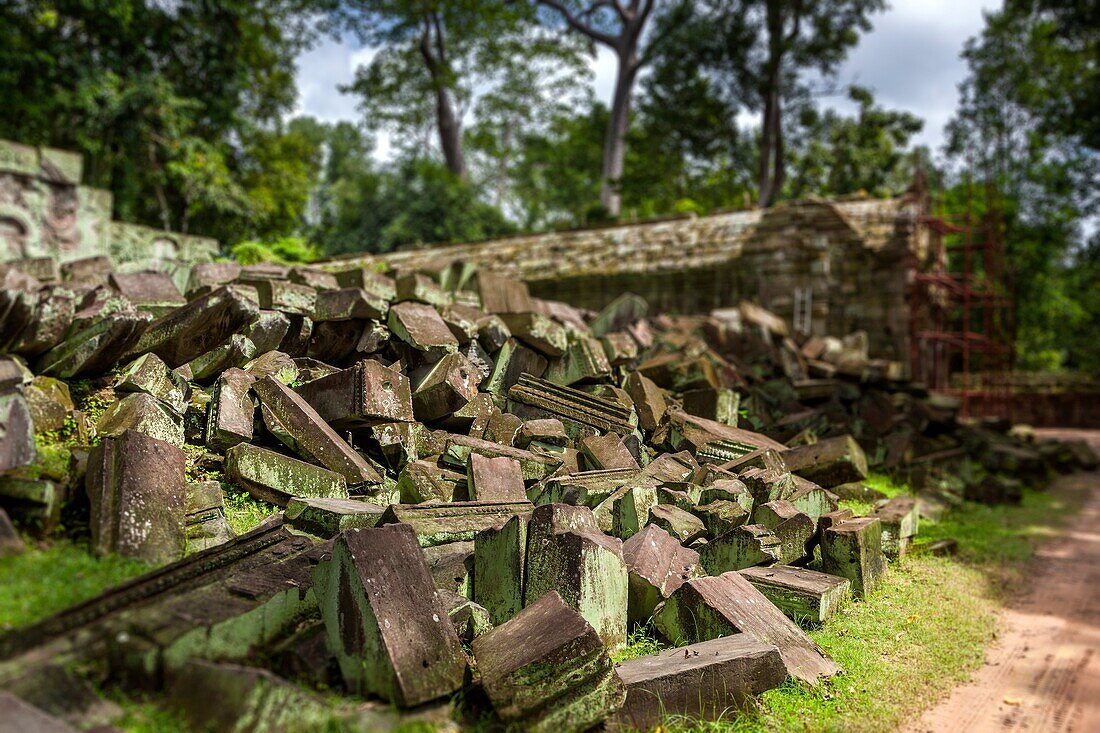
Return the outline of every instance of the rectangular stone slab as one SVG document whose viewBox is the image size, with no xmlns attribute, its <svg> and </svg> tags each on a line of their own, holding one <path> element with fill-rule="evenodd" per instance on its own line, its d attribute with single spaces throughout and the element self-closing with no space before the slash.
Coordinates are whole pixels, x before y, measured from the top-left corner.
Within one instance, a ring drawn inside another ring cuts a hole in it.
<svg viewBox="0 0 1100 733">
<path fill-rule="evenodd" d="M 204 440 L 206 445 L 214 451 L 224 451 L 241 442 L 252 442 L 255 408 L 251 400 L 250 389 L 255 380 L 251 374 L 240 369 L 233 368 L 222 373 L 214 384 L 212 397 L 208 406 Z"/>
<path fill-rule="evenodd" d="M 807 621 L 814 624 L 824 623 L 843 605 L 850 596 L 851 583 L 845 578 L 791 566 L 749 567 L 739 571 L 752 584 L 791 619 L 797 622 Z"/>
<path fill-rule="evenodd" d="M 404 523 L 412 527 L 422 548 L 448 543 L 474 539 L 477 533 L 513 516 L 530 512 L 534 508 L 530 502 L 452 502 L 445 504 L 394 504 L 387 507 L 379 524 Z"/>
<path fill-rule="evenodd" d="M 411 526 L 399 524 L 369 529 L 352 529 L 341 534 L 333 544 L 331 561 L 318 565 L 314 572 L 318 602 L 325 625 L 329 649 L 336 655 L 346 684 L 356 694 L 374 694 L 402 707 L 414 706 L 452 693 L 461 687 L 467 663 L 460 640 L 436 592 L 435 584 Z"/>
<path fill-rule="evenodd" d="M 297 460 L 276 452 L 242 442 L 227 451 L 225 463 L 226 473 L 230 480 L 261 500 L 283 507 L 294 497 L 348 499 L 346 480 L 339 474 L 309 463 Z"/>
<path fill-rule="evenodd" d="M 862 598 L 873 592 L 885 570 L 885 559 L 881 548 L 882 528 L 880 521 L 873 517 L 861 517 L 847 520 L 834 524 L 822 532 L 821 545 L 822 568 L 825 572 L 847 578 L 852 582 L 852 595 Z"/>
<path fill-rule="evenodd" d="M 482 501 L 486 500 L 497 501 L 526 501 L 527 497 L 524 487 L 522 468 L 519 462 L 513 458 L 503 456 L 492 458 L 476 453 L 471 453 L 467 476 L 468 491 L 471 500 Z"/>
<path fill-rule="evenodd" d="M 882 526 L 882 550 L 887 557 L 895 559 L 904 555 L 912 538 L 917 535 L 919 526 L 919 514 L 916 498 L 907 496 L 898 496 L 878 507 L 869 515 L 878 518 Z"/>
<path fill-rule="evenodd" d="M 267 376 L 253 384 L 252 388 L 264 406 L 271 410 L 282 426 L 308 454 L 323 466 L 342 475 L 350 485 L 379 484 L 384 480 L 381 474 L 332 429 L 314 409 L 300 396 L 271 376 Z"/>
<path fill-rule="evenodd" d="M 331 538 L 348 529 L 377 526 L 384 512 L 384 507 L 364 501 L 347 499 L 293 497 L 288 503 L 284 514 L 286 522 L 294 528 L 322 538 Z"/>
<path fill-rule="evenodd" d="M 551 591 L 532 603 L 515 617 L 474 640 L 472 646 L 485 690 L 495 711 L 504 722 L 522 725 L 523 730 L 539 733 L 580 733 L 598 724 L 622 705 L 626 696 L 625 686 L 615 673 L 603 643 L 593 627 L 555 592 Z"/>
<path fill-rule="evenodd" d="M 776 647 L 745 634 L 737 634 L 621 662 L 615 672 L 627 687 L 627 698 L 623 707 L 608 723 L 608 730 L 656 730 L 669 716 L 683 716 L 703 721 L 727 719 L 730 709 L 744 706 L 752 697 L 782 684 L 786 677 L 786 669 Z"/>
<path fill-rule="evenodd" d="M 153 351 L 171 367 L 175 368 L 205 353 L 245 327 L 260 312 L 255 290 L 244 286 L 235 285 L 222 287 L 167 314 L 150 324 L 134 348 L 135 355 Z"/>
<path fill-rule="evenodd" d="M 473 600 L 486 609 L 494 626 L 501 624 L 512 618 L 523 608 L 526 568 L 527 533 L 529 517 L 525 515 L 516 515 L 501 523 L 480 531 L 474 538 L 474 567 Z"/>
<path fill-rule="evenodd" d="M 581 390 L 559 385 L 524 374 L 508 391 L 509 402 L 515 402 L 537 408 L 561 419 L 569 432 L 571 424 L 591 428 L 599 432 L 614 432 L 625 435 L 632 433 L 638 424 L 638 418 L 633 408 L 614 400 L 597 397 Z M 572 437 L 582 437 L 578 433 Z"/>
<path fill-rule="evenodd" d="M 684 583 L 670 597 L 654 616 L 656 626 L 663 636 L 677 643 L 694 643 L 739 633 L 743 633 L 778 647 L 789 675 L 811 684 L 816 684 L 820 678 L 830 676 L 840 671 L 840 667 L 825 654 L 823 650 L 746 579 L 737 572 L 727 572 L 720 576 L 695 579 Z"/>
<path fill-rule="evenodd" d="M 414 419 L 409 379 L 398 370 L 389 368 L 376 360 L 363 360 L 348 368 L 306 383 L 296 388 L 296 392 L 317 411 L 325 421 L 338 428 L 354 428 L 392 421 L 410 422 Z"/>
<path fill-rule="evenodd" d="M 816 443 L 789 449 L 781 453 L 789 470 L 826 488 L 853 481 L 861 481 L 867 478 L 868 472 L 866 457 L 862 449 L 850 435 L 847 435 L 820 441 Z"/>
<path fill-rule="evenodd" d="M 536 453 L 484 440 L 461 435 L 450 435 L 447 439 L 446 448 L 443 455 L 443 462 L 464 470 L 468 464 L 470 453 L 477 453 L 487 457 L 507 457 L 519 461 L 525 480 L 539 480 L 549 477 L 562 463 L 561 459 L 542 453 Z"/>
</svg>

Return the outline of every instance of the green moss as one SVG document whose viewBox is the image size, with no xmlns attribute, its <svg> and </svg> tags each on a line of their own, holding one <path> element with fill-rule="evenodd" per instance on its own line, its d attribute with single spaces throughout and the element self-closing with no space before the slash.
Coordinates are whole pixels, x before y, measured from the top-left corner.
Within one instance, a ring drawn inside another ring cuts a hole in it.
<svg viewBox="0 0 1100 733">
<path fill-rule="evenodd" d="M 28 624 L 57 612 L 69 606 L 95 596 L 110 587 L 150 570 L 151 566 L 135 560 L 114 555 L 95 557 L 87 545 L 68 541 L 57 541 L 43 549 L 33 548 L 20 555 L 0 560 L 0 629 L 8 629 Z"/>
<path fill-rule="evenodd" d="M 279 507 L 256 499 L 246 492 L 239 489 L 231 484 L 223 483 L 223 487 L 225 494 L 225 515 L 230 526 L 237 535 L 242 534 L 254 528 L 265 519 L 279 511 Z"/>
</svg>

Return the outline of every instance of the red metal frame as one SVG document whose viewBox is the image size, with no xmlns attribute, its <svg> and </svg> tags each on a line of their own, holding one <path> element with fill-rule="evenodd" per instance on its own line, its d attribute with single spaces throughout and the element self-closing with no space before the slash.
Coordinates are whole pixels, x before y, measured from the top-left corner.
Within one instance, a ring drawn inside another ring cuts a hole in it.
<svg viewBox="0 0 1100 733">
<path fill-rule="evenodd" d="M 923 201 L 923 211 L 918 224 L 928 238 L 928 250 L 922 262 L 913 251 L 913 280 L 910 297 L 910 362 L 912 377 L 939 393 L 959 396 L 962 414 L 969 415 L 975 406 L 984 413 L 1012 419 L 1012 392 L 1009 378 L 1014 360 L 1014 302 L 1005 261 L 999 214 L 993 189 L 987 186 L 985 211 L 979 221 L 974 215 L 970 176 L 966 176 L 966 206 L 960 220 L 949 221 L 945 218 L 943 196 L 937 201 L 938 215 L 931 214 L 932 204 L 919 176 L 914 188 Z"/>
</svg>

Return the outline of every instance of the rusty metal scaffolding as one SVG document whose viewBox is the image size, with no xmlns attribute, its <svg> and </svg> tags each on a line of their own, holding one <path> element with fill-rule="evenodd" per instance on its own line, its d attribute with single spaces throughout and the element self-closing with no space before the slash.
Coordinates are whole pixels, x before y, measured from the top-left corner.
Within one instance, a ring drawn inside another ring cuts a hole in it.
<svg viewBox="0 0 1100 733">
<path fill-rule="evenodd" d="M 949 220 L 942 193 L 934 206 L 928 197 L 920 222 L 928 243 L 923 257 L 914 262 L 910 309 L 911 372 L 915 380 L 923 382 L 934 392 L 958 396 L 963 415 L 980 414 L 1012 418 L 1011 370 L 1014 360 L 1014 305 L 1010 280 L 1005 264 L 1001 223 L 994 189 L 987 186 L 984 211 L 979 216 L 974 213 L 973 187 L 968 176 L 965 186 L 965 209 L 955 218 Z"/>
</svg>

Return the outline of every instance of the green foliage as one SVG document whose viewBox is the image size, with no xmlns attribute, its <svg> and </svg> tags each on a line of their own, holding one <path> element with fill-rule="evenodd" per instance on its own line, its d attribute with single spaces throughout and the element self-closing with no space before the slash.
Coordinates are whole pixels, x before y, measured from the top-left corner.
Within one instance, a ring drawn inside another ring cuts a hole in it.
<svg viewBox="0 0 1100 733">
<path fill-rule="evenodd" d="M 239 264 L 246 265 L 265 263 L 273 263 L 287 265 L 309 263 L 314 261 L 318 258 L 319 254 L 316 248 L 301 237 L 285 237 L 269 242 L 245 241 L 231 247 L 230 252 L 232 256 Z"/>
<path fill-rule="evenodd" d="M 233 531 L 238 535 L 250 531 L 260 524 L 263 520 L 279 511 L 278 507 L 256 499 L 246 492 L 239 489 L 230 484 L 223 483 L 225 502 L 224 506 L 227 521 Z"/>
</svg>

